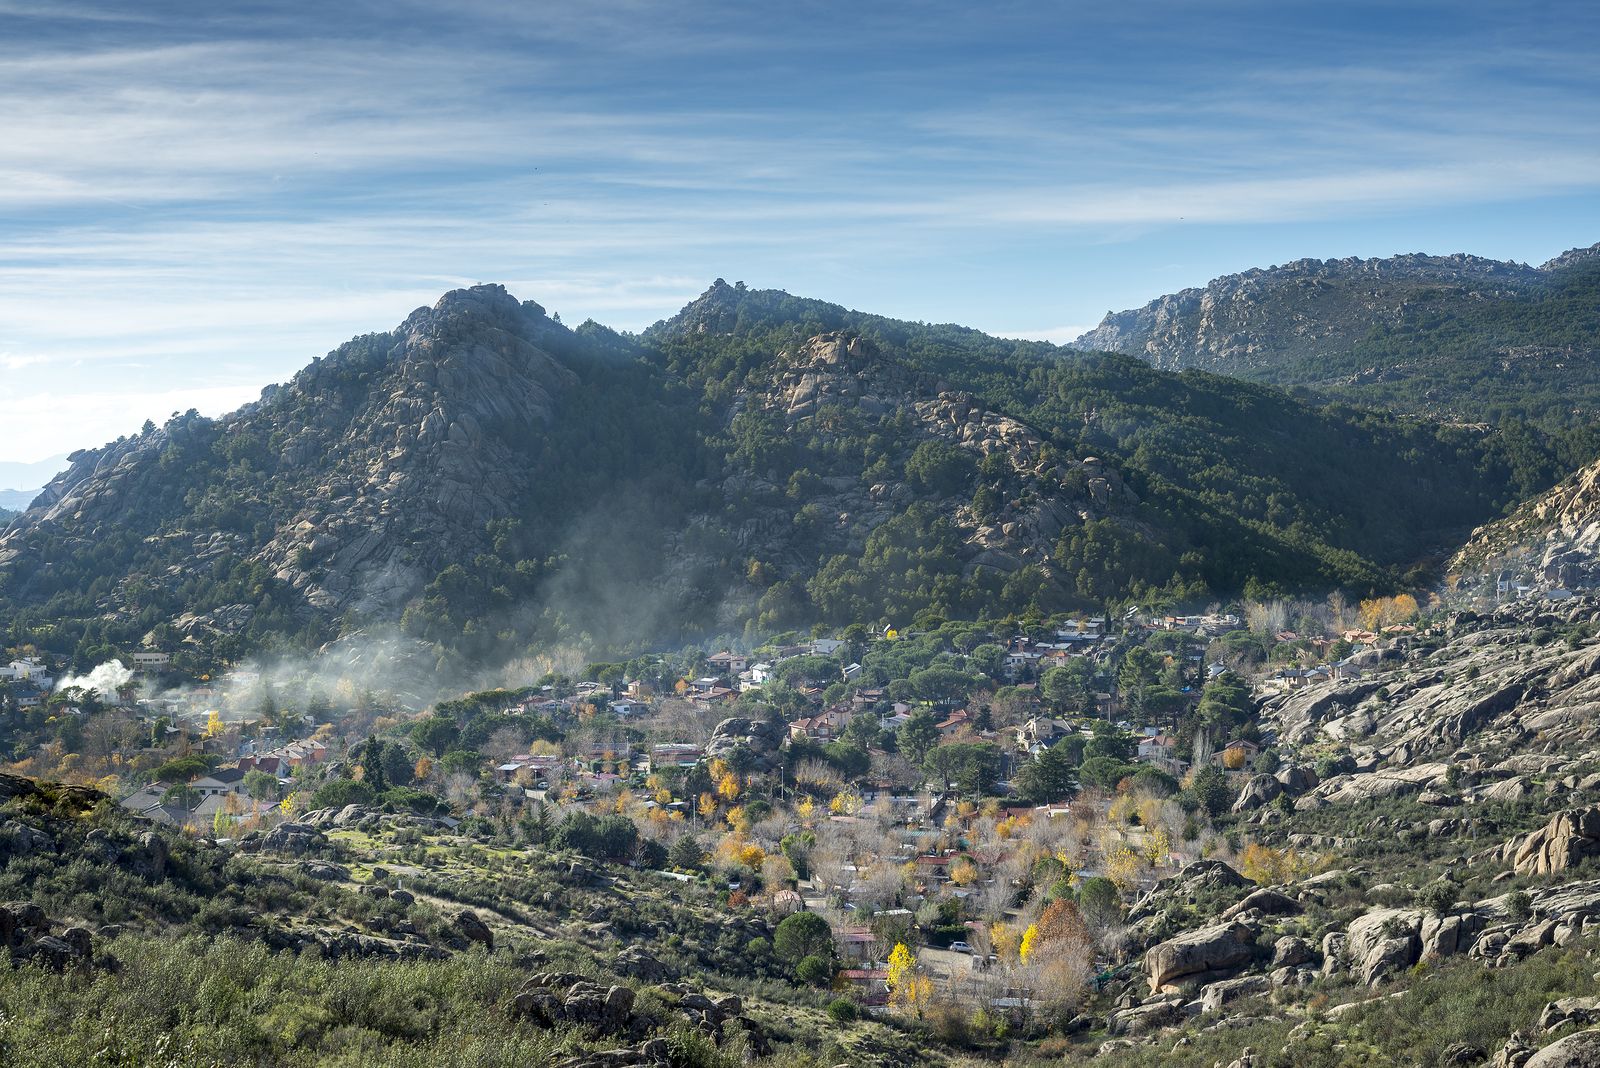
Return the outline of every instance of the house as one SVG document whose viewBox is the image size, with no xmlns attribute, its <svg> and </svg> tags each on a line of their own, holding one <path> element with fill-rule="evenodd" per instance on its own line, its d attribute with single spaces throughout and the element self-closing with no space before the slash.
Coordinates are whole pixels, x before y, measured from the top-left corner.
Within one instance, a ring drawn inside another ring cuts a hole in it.
<svg viewBox="0 0 1600 1068">
<path fill-rule="evenodd" d="M 866 1006 L 873 1007 L 887 1005 L 889 1000 L 887 969 L 867 968 L 848 968 L 841 970 L 838 974 L 839 979 L 848 984 L 851 992 L 857 1001 Z"/>
<path fill-rule="evenodd" d="M 507 763 L 516 764 L 519 771 L 525 769 L 532 778 L 543 778 L 566 765 L 566 759 L 559 754 L 523 754 L 514 756 Z M 509 777 L 514 779 L 518 771 L 511 771 Z"/>
<path fill-rule="evenodd" d="M 48 669 L 38 657 L 28 657 L 12 661 L 7 665 L 0 668 L 0 679 L 31 683 L 42 689 L 47 689 L 54 685 L 54 679 L 50 677 Z"/>
<path fill-rule="evenodd" d="M 707 657 L 707 663 L 715 670 L 724 675 L 735 675 L 745 670 L 748 665 L 748 657 L 725 650 Z"/>
<path fill-rule="evenodd" d="M 769 662 L 762 661 L 750 666 L 748 673 L 750 682 L 758 686 L 765 685 L 773 680 L 773 665 Z"/>
<path fill-rule="evenodd" d="M 161 668 L 167 666 L 170 660 L 170 656 L 167 652 L 153 651 L 140 651 L 132 654 L 133 668 L 137 671 L 147 671 Z"/>
<path fill-rule="evenodd" d="M 813 655 L 834 656 L 848 644 L 844 640 L 819 638 L 811 641 L 810 650 Z"/>
<path fill-rule="evenodd" d="M 119 805 L 133 813 L 142 815 L 160 807 L 167 789 L 164 785 L 156 784 L 144 788 L 122 799 Z"/>
<path fill-rule="evenodd" d="M 591 744 L 579 753 L 578 758 L 580 762 L 591 765 L 614 765 L 627 763 L 632 753 L 632 744 L 624 740 L 613 740 Z"/>
<path fill-rule="evenodd" d="M 689 743 L 666 743 L 652 746 L 650 752 L 650 769 L 654 771 L 666 768 L 692 768 L 698 764 L 705 754 L 701 746 Z"/>
<path fill-rule="evenodd" d="M 628 719 L 647 714 L 650 710 L 648 703 L 642 701 L 629 699 L 620 699 L 609 703 L 609 709 L 618 719 Z"/>
<path fill-rule="evenodd" d="M 789 737 L 794 738 L 806 738 L 814 741 L 825 742 L 832 741 L 844 728 L 848 722 L 849 713 L 844 708 L 831 708 L 811 717 L 803 717 L 789 723 Z"/>
<path fill-rule="evenodd" d="M 836 932 L 835 939 L 839 947 L 841 959 L 848 961 L 865 961 L 871 959 L 873 949 L 878 942 L 878 938 L 869 927 L 860 926 L 844 927 Z"/>
<path fill-rule="evenodd" d="M 1164 734 L 1159 734 L 1154 736 L 1142 739 L 1137 746 L 1137 759 L 1142 762 L 1151 762 L 1171 760 L 1174 755 L 1176 740 L 1171 736 Z"/>
<path fill-rule="evenodd" d="M 706 689 L 696 692 L 690 699 L 692 703 L 703 710 L 707 710 L 716 705 L 731 702 L 739 697 L 739 692 L 731 688 L 720 686 L 712 686 Z"/>
<path fill-rule="evenodd" d="M 1331 678 L 1336 681 L 1355 681 L 1361 679 L 1364 673 L 1362 668 L 1353 662 L 1353 658 L 1347 658 L 1333 664 L 1330 669 Z"/>
<path fill-rule="evenodd" d="M 231 793 L 243 793 L 243 782 L 246 772 L 244 768 L 236 767 L 220 769 L 193 781 L 190 785 L 197 792 L 207 797 Z"/>
<path fill-rule="evenodd" d="M 880 726 L 883 730 L 894 731 L 911 719 L 911 711 L 909 706 L 902 703 L 896 703 L 891 712 L 883 714 L 879 717 Z"/>
<path fill-rule="evenodd" d="M 1071 727 L 1063 720 L 1047 717 L 1033 717 L 1017 728 L 1016 735 L 1016 745 L 1019 750 L 1032 754 L 1050 746 L 1062 737 L 1071 732 Z"/>
<path fill-rule="evenodd" d="M 951 736 L 972 725 L 973 715 L 968 709 L 958 709 L 937 724 L 937 729 L 942 736 Z"/>
<path fill-rule="evenodd" d="M 1232 769 L 1241 769 L 1248 766 L 1260 752 L 1260 746 L 1248 740 L 1236 740 L 1229 743 L 1223 748 L 1212 755 L 1211 762 L 1217 766 Z"/>
</svg>

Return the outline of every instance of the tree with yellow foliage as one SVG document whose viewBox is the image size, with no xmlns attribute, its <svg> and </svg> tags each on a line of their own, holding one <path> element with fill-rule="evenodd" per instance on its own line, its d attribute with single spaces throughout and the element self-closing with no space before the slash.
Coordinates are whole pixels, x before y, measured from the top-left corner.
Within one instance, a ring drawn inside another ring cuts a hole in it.
<svg viewBox="0 0 1600 1068">
<path fill-rule="evenodd" d="M 431 774 L 433 767 L 433 762 L 429 756 L 423 755 L 417 761 L 414 767 L 414 778 L 416 782 L 425 782 Z"/>
<path fill-rule="evenodd" d="M 1010 963 L 1016 961 L 1019 948 L 1019 940 L 1015 928 L 1004 922 L 994 922 L 990 928 L 990 939 L 993 951 L 1002 963 Z"/>
<path fill-rule="evenodd" d="M 1030 924 L 1023 932 L 1018 949 L 1018 958 L 1024 964 L 1028 963 L 1035 954 L 1038 948 L 1040 940 L 1038 924 Z"/>
<path fill-rule="evenodd" d="M 862 797 L 849 791 L 842 791 L 831 799 L 829 806 L 830 812 L 836 815 L 853 816 L 859 812 L 863 804 Z"/>
<path fill-rule="evenodd" d="M 708 792 L 704 792 L 699 795 L 697 802 L 697 811 L 703 820 L 709 821 L 715 816 L 718 805 L 715 795 Z"/>
<path fill-rule="evenodd" d="M 205 737 L 214 738 L 222 734 L 226 728 L 218 710 L 209 710 L 207 717 L 207 722 L 205 730 Z"/>
<path fill-rule="evenodd" d="M 1286 883 L 1303 874 L 1305 866 L 1293 848 L 1278 849 L 1253 841 L 1245 849 L 1240 859 L 1239 870 L 1245 877 L 1262 886 Z"/>
<path fill-rule="evenodd" d="M 1376 631 L 1385 626 L 1403 623 L 1415 618 L 1419 612 L 1419 606 L 1414 596 L 1404 593 L 1391 597 L 1383 597 L 1360 601 L 1358 616 L 1363 628 L 1370 631 Z"/>
<path fill-rule="evenodd" d="M 979 874 L 978 867 L 971 859 L 964 856 L 958 856 L 949 864 L 949 878 L 955 885 L 965 887 L 975 882 Z"/>
<path fill-rule="evenodd" d="M 815 813 L 816 806 L 814 801 L 809 795 L 805 795 L 795 807 L 795 812 L 798 818 L 803 822 L 807 822 L 811 820 Z"/>
<path fill-rule="evenodd" d="M 932 981 L 921 973 L 919 964 L 914 954 L 904 943 L 897 943 L 889 956 L 886 983 L 889 990 L 891 1004 L 904 1011 L 912 1013 L 920 1020 L 932 1001 L 934 990 Z"/>
<path fill-rule="evenodd" d="M 1107 854 L 1105 866 L 1105 876 L 1124 894 L 1130 893 L 1137 888 L 1143 865 L 1140 856 L 1126 846 L 1121 846 Z"/>
<path fill-rule="evenodd" d="M 1170 842 L 1169 837 L 1165 829 L 1159 826 L 1149 826 L 1146 831 L 1143 844 L 1143 856 L 1147 863 L 1153 867 L 1160 865 L 1167 857 L 1170 851 Z"/>
</svg>

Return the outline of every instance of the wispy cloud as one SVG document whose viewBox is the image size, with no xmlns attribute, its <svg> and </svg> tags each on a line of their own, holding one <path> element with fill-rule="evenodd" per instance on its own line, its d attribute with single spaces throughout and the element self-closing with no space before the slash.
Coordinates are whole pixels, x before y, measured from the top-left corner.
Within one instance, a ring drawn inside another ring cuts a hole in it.
<svg viewBox="0 0 1600 1068">
<path fill-rule="evenodd" d="M 1539 20 L 1486 3 L 1363 7 L 1361 17 L 1248 0 L 1197 9 L 1174 0 L 1114 9 L 1080 5 L 815 5 L 759 10 L 729 2 L 668 8 L 640 0 L 557 6 L 474 0 L 445 9 L 416 0 L 252 6 L 45 4 L 0 0 L 0 105 L 8 117 L 0 171 L 0 362 L 13 403 L 34 410 L 61 405 L 83 381 L 127 387 L 122 411 L 85 402 L 50 420 L 0 422 L 0 457 L 31 450 L 37 437 L 76 446 L 164 408 L 181 391 L 216 387 L 229 397 L 287 373 L 354 332 L 388 327 L 448 286 L 495 280 L 564 314 L 636 329 L 672 311 L 717 275 L 792 288 L 907 317 L 996 323 L 1091 323 L 1112 302 L 1206 280 L 1152 268 L 1206 244 L 1187 269 L 1242 268 L 1300 232 L 1305 255 L 1367 247 L 1417 215 L 1455 210 L 1469 226 L 1537 198 L 1594 197 L 1600 176 L 1600 82 L 1586 43 L 1600 24 L 1588 5 L 1554 4 Z M 1015 332 L 1061 341 L 1077 326 Z"/>
</svg>

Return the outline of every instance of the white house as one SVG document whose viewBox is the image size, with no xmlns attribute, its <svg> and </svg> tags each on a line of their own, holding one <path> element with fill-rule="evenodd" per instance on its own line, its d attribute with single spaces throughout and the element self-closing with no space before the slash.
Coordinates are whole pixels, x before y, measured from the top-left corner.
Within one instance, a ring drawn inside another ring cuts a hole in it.
<svg viewBox="0 0 1600 1068">
<path fill-rule="evenodd" d="M 35 656 L 12 661 L 6 666 L 0 669 L 0 678 L 18 681 L 31 682 L 42 688 L 47 688 L 53 685 L 54 681 L 48 674 L 48 670 L 40 659 Z"/>
</svg>

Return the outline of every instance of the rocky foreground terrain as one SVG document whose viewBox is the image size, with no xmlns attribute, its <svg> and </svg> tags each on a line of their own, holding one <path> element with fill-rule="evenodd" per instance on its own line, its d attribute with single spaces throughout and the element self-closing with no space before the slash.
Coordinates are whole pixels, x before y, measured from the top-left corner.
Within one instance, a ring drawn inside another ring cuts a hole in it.
<svg viewBox="0 0 1600 1068">
<path fill-rule="evenodd" d="M 1130 913 L 1130 940 L 1144 949 L 1138 970 L 1119 978 L 1100 1053 L 1138 1063 L 1143 1051 L 1165 1050 L 1172 1063 L 1201 1063 L 1232 1045 L 1234 1068 L 1268 1064 L 1591 1065 L 1600 1046 L 1600 1000 L 1592 951 L 1600 936 L 1600 611 L 1600 598 L 1582 597 L 1559 603 L 1517 602 L 1485 615 L 1463 612 L 1412 637 L 1403 648 L 1357 656 L 1364 677 L 1267 700 L 1261 714 L 1282 750 L 1300 759 L 1247 780 L 1235 803 L 1240 835 L 1286 859 L 1294 877 L 1262 887 L 1219 860 L 1196 862 L 1149 893 Z M 1397 1014 L 1432 1020 L 1453 1002 L 1468 1006 L 1496 987 L 1531 1000 L 1493 1021 L 1423 1035 L 1417 1048 L 1403 1048 Z"/>
<path fill-rule="evenodd" d="M 987 1054 L 928 1045 L 928 1032 L 867 1019 L 829 1020 L 770 957 L 772 920 L 719 907 L 713 888 L 591 859 L 464 834 L 438 819 L 353 805 L 317 811 L 236 841 L 211 843 L 140 825 L 92 791 L 4 778 L 0 790 L 0 933 L 30 997 L 65 1007 L 73 976 L 103 975 L 121 991 L 168 982 L 177 963 L 231 944 L 257 981 L 291 965 L 302 982 L 372 982 L 370 998 L 411 983 L 443 1000 L 390 1017 L 351 1007 L 303 1025 L 304 1040 L 325 1049 L 353 1034 L 422 1056 L 463 1041 L 459 1027 L 496 1035 L 506 1051 L 572 1066 L 971 1063 L 962 1057 L 1005 1055 L 1015 1064 L 1294 1066 L 1419 1065 L 1567 1068 L 1593 1064 L 1600 1032 L 1600 638 L 1600 597 L 1515 602 L 1488 613 L 1456 612 L 1346 666 L 1362 676 L 1265 700 L 1261 727 L 1285 759 L 1279 768 L 1242 774 L 1215 854 L 1192 862 L 1133 901 L 1099 974 L 1049 1039 L 988 1045 Z M 16 1012 L 22 988 L 0 995 L 0 1012 Z M 162 1025 L 188 1042 L 188 1025 Z"/>
</svg>

